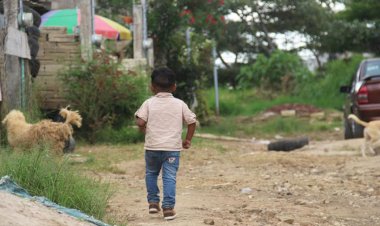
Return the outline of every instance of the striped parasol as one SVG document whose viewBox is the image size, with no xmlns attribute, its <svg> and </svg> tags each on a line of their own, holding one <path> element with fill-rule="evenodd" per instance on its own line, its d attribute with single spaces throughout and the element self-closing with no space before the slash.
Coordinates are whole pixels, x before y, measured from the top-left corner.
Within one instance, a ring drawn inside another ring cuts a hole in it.
<svg viewBox="0 0 380 226">
<path fill-rule="evenodd" d="M 80 25 L 80 13 L 79 9 L 62 9 L 60 10 L 53 10 L 46 13 L 42 16 L 42 20 L 41 27 L 49 27 L 53 26 L 55 27 L 59 26 L 66 27 L 68 34 L 73 34 L 76 27 Z M 132 40 L 132 36 L 130 30 L 119 24 L 107 18 L 97 15 L 95 15 L 94 19 L 94 23 L 95 33 L 101 35 L 106 39 L 119 40 Z"/>
</svg>

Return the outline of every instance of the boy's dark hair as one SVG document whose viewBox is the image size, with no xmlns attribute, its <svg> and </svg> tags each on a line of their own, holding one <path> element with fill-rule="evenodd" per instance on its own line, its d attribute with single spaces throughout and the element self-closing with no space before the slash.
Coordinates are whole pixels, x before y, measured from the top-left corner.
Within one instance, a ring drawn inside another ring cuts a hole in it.
<svg viewBox="0 0 380 226">
<path fill-rule="evenodd" d="M 174 72 L 169 68 L 165 67 L 159 67 L 161 68 L 154 69 L 154 70 L 151 75 L 151 83 L 157 87 L 158 88 L 163 90 L 167 90 L 172 86 L 175 84 L 176 76 Z"/>
</svg>

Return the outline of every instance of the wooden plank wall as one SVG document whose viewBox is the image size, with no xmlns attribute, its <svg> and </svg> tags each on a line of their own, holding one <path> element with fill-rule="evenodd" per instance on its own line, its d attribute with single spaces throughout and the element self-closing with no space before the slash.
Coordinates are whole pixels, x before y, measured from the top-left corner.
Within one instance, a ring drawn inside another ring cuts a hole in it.
<svg viewBox="0 0 380 226">
<path fill-rule="evenodd" d="M 56 109 L 67 106 L 68 102 L 64 98 L 64 94 L 65 90 L 62 85 L 62 82 L 59 75 L 60 72 L 76 61 L 80 60 L 80 53 L 81 53 L 79 37 L 78 36 L 66 34 L 66 28 L 62 27 L 45 27 L 40 29 L 41 35 L 39 42 L 40 47 L 37 58 L 40 60 L 41 67 L 38 75 L 35 80 L 37 96 L 39 99 L 41 109 Z"/>
</svg>

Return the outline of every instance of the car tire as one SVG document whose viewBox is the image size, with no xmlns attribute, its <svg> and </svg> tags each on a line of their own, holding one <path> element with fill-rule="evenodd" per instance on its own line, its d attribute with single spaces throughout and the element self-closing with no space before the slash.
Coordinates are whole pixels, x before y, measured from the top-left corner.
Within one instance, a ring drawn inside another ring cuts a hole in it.
<svg viewBox="0 0 380 226">
<path fill-rule="evenodd" d="M 352 132 L 353 136 L 353 138 L 361 138 L 363 137 L 363 133 L 364 127 L 360 125 L 355 122 L 352 122 L 351 125 Z"/>
<path fill-rule="evenodd" d="M 354 138 L 351 127 L 351 122 L 346 119 L 345 121 L 344 119 L 344 139 L 352 139 Z"/>
</svg>

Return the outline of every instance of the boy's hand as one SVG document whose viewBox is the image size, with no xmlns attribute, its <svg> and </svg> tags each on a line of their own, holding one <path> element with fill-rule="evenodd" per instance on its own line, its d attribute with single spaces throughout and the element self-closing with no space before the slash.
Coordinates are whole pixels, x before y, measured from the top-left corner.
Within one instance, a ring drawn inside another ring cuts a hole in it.
<svg viewBox="0 0 380 226">
<path fill-rule="evenodd" d="M 146 123 L 143 119 L 136 117 L 136 124 L 139 128 L 140 131 L 144 133 L 145 133 L 146 127 Z"/>
<path fill-rule="evenodd" d="M 189 149 L 191 145 L 191 141 L 186 139 L 186 140 L 183 141 L 183 148 L 185 149 Z"/>
</svg>

